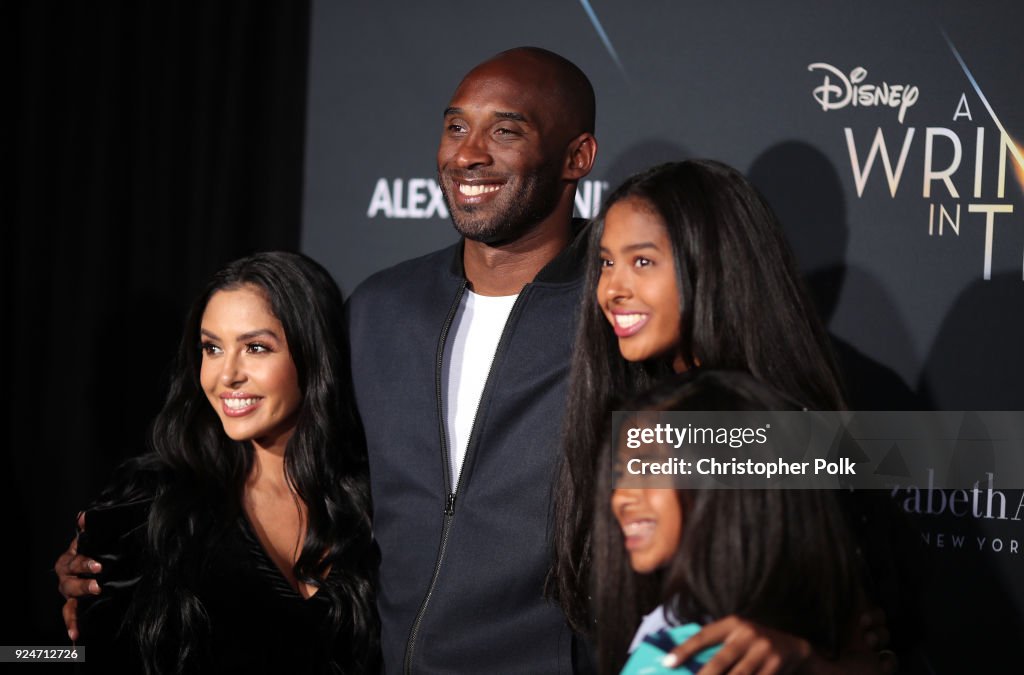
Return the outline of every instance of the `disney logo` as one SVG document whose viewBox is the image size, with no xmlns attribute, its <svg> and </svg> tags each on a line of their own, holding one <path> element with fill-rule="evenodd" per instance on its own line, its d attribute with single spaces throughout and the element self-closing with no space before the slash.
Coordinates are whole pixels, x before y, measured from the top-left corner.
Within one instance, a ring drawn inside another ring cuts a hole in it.
<svg viewBox="0 0 1024 675">
<path fill-rule="evenodd" d="M 850 105 L 863 107 L 884 106 L 899 108 L 898 119 L 902 125 L 907 110 L 915 104 L 919 96 L 918 86 L 906 84 L 890 84 L 886 81 L 879 84 L 863 83 L 868 74 L 866 68 L 858 67 L 851 70 L 848 76 L 832 65 L 818 62 L 808 65 L 808 71 L 825 71 L 823 83 L 812 90 L 812 95 L 824 111 L 840 109 Z"/>
</svg>

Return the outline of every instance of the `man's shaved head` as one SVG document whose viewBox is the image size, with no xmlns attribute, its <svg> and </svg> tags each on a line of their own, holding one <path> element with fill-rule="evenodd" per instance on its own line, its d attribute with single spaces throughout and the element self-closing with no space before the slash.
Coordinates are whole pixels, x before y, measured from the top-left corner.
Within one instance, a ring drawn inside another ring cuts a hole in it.
<svg viewBox="0 0 1024 675">
<path fill-rule="evenodd" d="M 562 111 L 573 135 L 584 132 L 595 133 L 596 98 L 593 87 L 587 76 L 579 67 L 559 54 L 539 47 L 523 46 L 501 52 L 478 65 L 470 73 L 494 64 L 500 63 L 530 74 L 535 86 L 543 89 L 552 107 Z"/>
</svg>

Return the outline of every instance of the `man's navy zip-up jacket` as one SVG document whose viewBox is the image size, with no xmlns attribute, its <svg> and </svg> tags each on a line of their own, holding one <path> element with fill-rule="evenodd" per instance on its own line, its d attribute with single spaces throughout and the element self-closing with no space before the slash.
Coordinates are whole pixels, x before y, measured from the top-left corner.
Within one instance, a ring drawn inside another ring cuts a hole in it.
<svg viewBox="0 0 1024 675">
<path fill-rule="evenodd" d="M 442 394 L 444 345 L 467 283 L 462 269 L 462 243 L 375 274 L 354 291 L 348 306 L 356 403 L 367 435 L 373 503 L 374 533 L 382 551 L 379 598 L 385 668 L 387 673 L 572 673 L 572 635 L 559 609 L 543 598 L 543 584 L 550 565 L 550 498 L 558 458 L 572 343 L 583 282 L 587 228 L 579 227 L 572 243 L 523 288 L 508 318 L 482 395 L 458 485 L 451 486 Z"/>
</svg>

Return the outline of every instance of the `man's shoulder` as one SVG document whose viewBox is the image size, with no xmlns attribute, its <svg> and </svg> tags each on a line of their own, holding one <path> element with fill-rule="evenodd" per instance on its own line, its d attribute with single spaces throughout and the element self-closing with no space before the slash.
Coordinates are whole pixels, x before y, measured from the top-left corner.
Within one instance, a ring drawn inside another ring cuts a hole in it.
<svg viewBox="0 0 1024 675">
<path fill-rule="evenodd" d="M 375 297 L 383 293 L 390 295 L 405 288 L 418 288 L 428 281 L 450 277 L 454 278 L 453 263 L 459 244 L 457 243 L 428 254 L 407 260 L 375 273 L 359 284 L 351 295 L 350 302 L 360 303 L 366 298 Z"/>
</svg>

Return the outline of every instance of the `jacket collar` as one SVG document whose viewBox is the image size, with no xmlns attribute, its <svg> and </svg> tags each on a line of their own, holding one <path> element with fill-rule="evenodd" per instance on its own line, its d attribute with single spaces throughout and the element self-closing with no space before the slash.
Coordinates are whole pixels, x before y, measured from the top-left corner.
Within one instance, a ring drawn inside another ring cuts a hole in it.
<svg viewBox="0 0 1024 675">
<path fill-rule="evenodd" d="M 533 282 L 561 284 L 573 283 L 581 279 L 584 275 L 590 228 L 589 221 L 579 218 L 574 218 L 572 222 L 572 237 L 568 246 L 564 249 L 539 272 Z M 456 245 L 452 247 L 453 253 L 450 269 L 451 274 L 457 278 L 465 280 L 463 256 L 465 239 L 461 239 Z"/>
</svg>

